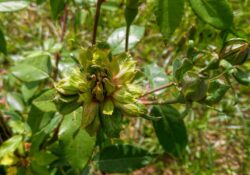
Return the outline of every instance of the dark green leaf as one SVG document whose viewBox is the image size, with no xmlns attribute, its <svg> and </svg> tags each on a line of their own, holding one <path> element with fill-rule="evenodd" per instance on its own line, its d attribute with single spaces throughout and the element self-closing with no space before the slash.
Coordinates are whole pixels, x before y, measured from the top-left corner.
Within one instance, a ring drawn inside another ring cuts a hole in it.
<svg viewBox="0 0 250 175">
<path fill-rule="evenodd" d="M 127 0 L 126 5 L 125 12 L 125 16 L 126 22 L 128 27 L 130 27 L 130 26 L 134 20 L 138 12 L 138 7 L 139 5 L 138 0 Z"/>
<path fill-rule="evenodd" d="M 50 4 L 52 15 L 54 19 L 57 19 L 59 16 L 63 11 L 66 4 L 67 0 L 50 0 Z"/>
<path fill-rule="evenodd" d="M 119 137 L 120 135 L 121 127 L 122 117 L 120 111 L 117 109 L 114 110 L 112 115 L 106 115 L 102 114 L 100 118 L 101 120 L 101 122 L 102 128 L 106 135 L 111 138 L 114 137 Z"/>
<path fill-rule="evenodd" d="M 0 12 L 10 12 L 20 10 L 25 8 L 28 7 L 28 6 L 30 2 L 26 0 L 7 0 L 9 1 L 4 1 L 0 2 Z"/>
<path fill-rule="evenodd" d="M 234 78 L 241 84 L 247 86 L 249 86 L 250 84 L 250 74 L 247 72 L 243 71 L 243 70 L 238 68 L 236 72 L 234 73 L 233 74 Z"/>
<path fill-rule="evenodd" d="M 52 112 L 47 112 L 45 113 L 37 108 L 37 107 L 33 105 L 32 104 L 31 109 L 28 115 L 28 121 L 27 121 L 31 129 L 33 134 L 34 134 L 39 131 L 44 127 L 47 125 L 54 115 L 54 113 Z"/>
<path fill-rule="evenodd" d="M 0 29 L 0 52 L 1 52 L 5 54 L 7 54 L 6 41 L 3 33 Z"/>
<path fill-rule="evenodd" d="M 158 1 L 156 14 L 158 26 L 160 27 L 160 30 L 163 35 L 164 39 L 169 39 L 173 33 L 180 23 L 183 15 L 184 9 L 184 0 L 156 0 Z"/>
<path fill-rule="evenodd" d="M 114 145 L 104 148 L 100 153 L 98 162 L 99 169 L 104 172 L 111 173 L 123 173 L 130 172 L 137 169 L 141 168 L 147 165 L 151 162 L 152 158 L 149 153 L 145 150 L 131 145 Z"/>
<path fill-rule="evenodd" d="M 228 29 L 232 26 L 233 20 L 233 13 L 227 1 L 228 0 L 189 0 L 192 8 L 194 11 L 202 20 L 216 28 L 221 29 L 223 30 Z"/>
<path fill-rule="evenodd" d="M 209 104 L 213 104 L 219 102 L 224 96 L 227 91 L 230 87 L 230 86 L 223 84 L 218 81 L 214 81 L 209 84 L 208 93 L 206 100 L 206 103 Z"/>
<path fill-rule="evenodd" d="M 174 76 L 178 82 L 179 81 L 182 80 L 183 77 L 186 72 L 192 69 L 193 65 L 192 61 L 187 58 L 186 58 L 182 60 L 178 59 L 176 59 L 173 64 L 173 70 Z"/>
<path fill-rule="evenodd" d="M 174 108 L 168 105 L 164 105 L 166 106 L 157 107 L 159 106 L 154 106 L 152 110 L 152 114 L 156 116 L 160 116 L 164 117 L 160 120 L 153 123 L 156 134 L 160 143 L 163 147 L 166 152 L 171 154 L 175 156 L 181 156 L 186 146 L 188 141 L 186 128 L 184 123 L 182 119 L 181 118 L 181 114 Z"/>
<path fill-rule="evenodd" d="M 117 29 L 110 35 L 108 39 L 108 43 L 110 44 L 112 51 L 113 54 L 118 54 L 124 52 L 125 48 L 126 34 L 126 27 L 122 27 Z M 129 49 L 133 48 L 141 39 L 143 37 L 145 30 L 145 28 L 140 26 L 131 25 L 130 29 L 129 42 Z"/>
</svg>

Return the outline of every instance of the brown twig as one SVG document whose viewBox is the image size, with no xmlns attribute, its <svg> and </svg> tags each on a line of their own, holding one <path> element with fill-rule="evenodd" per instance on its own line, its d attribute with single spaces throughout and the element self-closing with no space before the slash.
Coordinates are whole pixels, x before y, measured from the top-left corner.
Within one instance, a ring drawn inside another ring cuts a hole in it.
<svg viewBox="0 0 250 175">
<path fill-rule="evenodd" d="M 144 97 L 155 92 L 159 91 L 172 86 L 176 84 L 172 82 L 170 83 L 168 83 L 155 89 L 149 91 L 142 95 L 141 97 Z"/>
<path fill-rule="evenodd" d="M 64 40 L 67 28 L 68 15 L 68 11 L 67 6 L 65 6 L 64 11 L 63 17 L 62 15 L 60 22 L 61 22 L 61 27 L 60 42 L 62 43 Z M 56 79 L 58 74 L 58 68 L 59 62 L 61 58 L 60 51 L 58 51 L 55 55 L 55 66 L 54 79 Z"/>
<path fill-rule="evenodd" d="M 99 0 L 97 1 L 96 10 L 94 22 L 93 31 L 92 41 L 92 45 L 95 45 L 96 43 L 97 31 L 98 25 L 100 14 L 101 6 L 104 1 L 105 3 L 105 0 Z"/>
<path fill-rule="evenodd" d="M 174 104 L 179 103 L 179 100 L 177 99 L 171 99 L 173 100 L 162 101 L 158 101 L 156 100 L 152 101 L 142 100 L 141 103 L 145 105 L 161 105 L 170 104 Z"/>
</svg>

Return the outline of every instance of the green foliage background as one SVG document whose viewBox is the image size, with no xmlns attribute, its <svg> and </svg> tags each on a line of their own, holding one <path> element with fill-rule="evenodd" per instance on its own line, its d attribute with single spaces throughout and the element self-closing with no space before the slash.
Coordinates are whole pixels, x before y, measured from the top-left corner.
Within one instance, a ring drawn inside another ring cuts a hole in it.
<svg viewBox="0 0 250 175">
<path fill-rule="evenodd" d="M 10 6 L 1 6 L 4 1 L 0 1 L 0 125 L 1 132 L 0 149 L 0 174 L 33 174 L 37 175 L 82 174 L 128 173 L 135 174 L 191 174 L 203 175 L 222 174 L 249 174 L 250 168 L 250 132 L 250 98 L 249 77 L 250 64 L 249 59 L 242 65 L 232 65 L 227 62 L 223 62 L 222 66 L 211 70 L 207 67 L 209 63 L 218 57 L 224 42 L 232 38 L 242 38 L 249 43 L 250 35 L 250 0 L 235 0 L 225 1 L 211 0 L 207 1 L 189 0 L 141 0 L 135 5 L 123 0 L 107 0 L 102 4 L 101 13 L 97 30 L 97 41 L 104 41 L 109 43 L 113 55 L 124 52 L 126 40 L 129 39 L 128 48 L 145 78 L 140 81 L 148 89 L 154 89 L 173 81 L 180 83 L 190 69 L 198 73 L 203 73 L 211 79 L 218 81 L 211 85 L 208 90 L 209 94 L 206 102 L 189 104 L 175 104 L 171 107 L 167 105 L 149 107 L 150 114 L 154 116 L 162 116 L 160 122 L 146 120 L 142 118 L 123 118 L 120 138 L 111 138 L 91 137 L 85 130 L 77 131 L 80 124 L 81 109 L 79 109 L 65 116 L 55 113 L 56 106 L 50 99 L 53 90 L 49 91 L 57 80 L 70 74 L 76 63 L 80 48 L 87 48 L 91 46 L 96 6 L 96 0 L 49 0 L 39 0 L 35 1 L 10 1 Z M 179 94 L 179 88 L 171 87 L 150 95 L 152 100 L 157 99 L 161 101 L 177 98 Z M 225 69 L 230 71 L 232 67 L 238 71 L 238 76 L 229 71 L 224 74 Z M 126 39 L 126 30 L 130 26 L 130 35 Z M 7 130 L 3 124 L 7 124 Z M 94 148 L 97 143 L 98 147 Z"/>
</svg>

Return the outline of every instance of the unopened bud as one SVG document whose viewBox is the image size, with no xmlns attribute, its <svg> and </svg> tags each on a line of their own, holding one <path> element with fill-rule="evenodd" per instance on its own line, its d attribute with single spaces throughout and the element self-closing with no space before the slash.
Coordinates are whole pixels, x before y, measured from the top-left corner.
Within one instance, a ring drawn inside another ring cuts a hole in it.
<svg viewBox="0 0 250 175">
<path fill-rule="evenodd" d="M 107 95 L 108 95 L 112 94 L 115 90 L 115 87 L 108 78 L 104 78 L 103 81 L 105 89 L 107 93 Z"/>
<path fill-rule="evenodd" d="M 231 63 L 233 65 L 240 65 L 244 63 L 246 61 L 250 51 L 249 43 L 241 39 L 233 39 L 226 42 L 219 55 L 220 59 L 224 59 Z"/>
<path fill-rule="evenodd" d="M 97 84 L 94 88 L 92 92 L 94 94 L 92 95 L 96 95 L 95 96 L 98 101 L 103 101 L 104 99 L 103 87 L 101 83 L 99 82 L 97 82 Z"/>
<path fill-rule="evenodd" d="M 84 128 L 91 124 L 94 120 L 95 118 L 98 114 L 98 112 L 99 108 L 97 103 L 95 102 L 92 102 L 88 103 L 84 103 L 83 108 L 82 116 L 81 127 Z"/>
</svg>

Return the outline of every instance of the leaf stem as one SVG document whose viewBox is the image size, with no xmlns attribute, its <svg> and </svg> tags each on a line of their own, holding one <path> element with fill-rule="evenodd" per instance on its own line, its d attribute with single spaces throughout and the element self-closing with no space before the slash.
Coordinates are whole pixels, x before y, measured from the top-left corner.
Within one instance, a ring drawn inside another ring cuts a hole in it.
<svg viewBox="0 0 250 175">
<path fill-rule="evenodd" d="M 92 45 L 95 45 L 96 43 L 97 31 L 98 25 L 100 14 L 101 7 L 102 3 L 106 0 L 99 0 L 97 1 L 96 10 L 94 22 L 93 31 L 92 41 Z"/>
<path fill-rule="evenodd" d="M 155 92 L 159 91 L 172 86 L 176 84 L 172 82 L 171 82 L 169 83 L 168 83 L 155 89 L 149 91 L 142 95 L 141 97 L 144 97 Z"/>
</svg>

